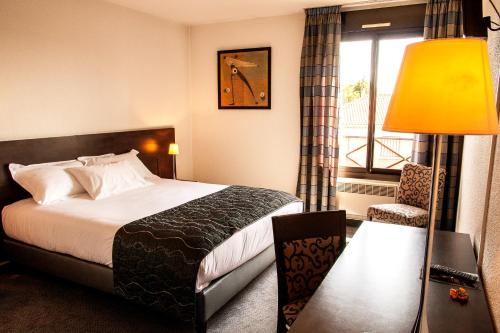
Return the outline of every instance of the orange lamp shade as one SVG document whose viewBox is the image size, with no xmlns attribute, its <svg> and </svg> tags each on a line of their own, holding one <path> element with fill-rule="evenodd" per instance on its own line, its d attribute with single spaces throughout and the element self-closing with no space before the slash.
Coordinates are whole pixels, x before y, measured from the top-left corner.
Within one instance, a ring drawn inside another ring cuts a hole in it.
<svg viewBox="0 0 500 333">
<path fill-rule="evenodd" d="M 395 88 L 382 130 L 400 132 L 407 132 L 425 134 L 442 134 L 465 135 L 495 134 L 499 133 L 498 118 L 495 106 L 491 73 L 488 58 L 487 45 L 484 40 L 473 38 L 458 38 L 454 39 L 442 39 L 426 41 L 413 44 L 407 46 Z"/>
<path fill-rule="evenodd" d="M 168 154 L 171 155 L 178 155 L 179 153 L 179 148 L 178 144 L 172 143 L 169 145 L 169 149 Z"/>
</svg>

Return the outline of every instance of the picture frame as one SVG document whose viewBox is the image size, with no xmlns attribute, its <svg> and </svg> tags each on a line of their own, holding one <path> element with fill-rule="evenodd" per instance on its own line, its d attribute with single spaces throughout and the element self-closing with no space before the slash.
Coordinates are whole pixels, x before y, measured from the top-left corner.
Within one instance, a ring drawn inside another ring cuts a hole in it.
<svg viewBox="0 0 500 333">
<path fill-rule="evenodd" d="M 261 47 L 259 48 L 236 49 L 230 50 L 221 50 L 217 52 L 218 109 L 271 109 L 271 47 Z"/>
</svg>

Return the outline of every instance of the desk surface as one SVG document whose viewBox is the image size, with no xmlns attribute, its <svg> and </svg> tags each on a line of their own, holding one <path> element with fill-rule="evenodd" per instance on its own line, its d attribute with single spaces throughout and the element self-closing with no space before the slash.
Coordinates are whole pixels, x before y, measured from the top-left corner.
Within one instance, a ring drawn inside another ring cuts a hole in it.
<svg viewBox="0 0 500 333">
<path fill-rule="evenodd" d="M 301 312 L 289 332 L 410 332 L 418 310 L 421 281 L 419 277 L 423 260 L 425 241 L 425 229 L 372 222 L 364 222 L 306 306 Z M 428 318 L 430 332 L 494 332 L 483 291 L 468 289 L 470 296 L 469 304 L 464 305 L 451 301 L 448 295 L 450 285 L 432 282 L 429 292 Z M 438 231 L 435 235 L 433 258 L 432 262 L 471 272 L 477 271 L 471 243 L 468 235 L 455 233 Z"/>
</svg>

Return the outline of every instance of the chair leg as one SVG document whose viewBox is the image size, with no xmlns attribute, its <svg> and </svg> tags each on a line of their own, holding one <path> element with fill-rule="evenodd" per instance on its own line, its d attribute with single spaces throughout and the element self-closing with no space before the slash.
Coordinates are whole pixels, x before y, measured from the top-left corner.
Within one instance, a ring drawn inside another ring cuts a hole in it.
<svg viewBox="0 0 500 333">
<path fill-rule="evenodd" d="M 287 332 L 286 325 L 286 320 L 284 316 L 283 312 L 279 306 L 278 306 L 277 325 L 277 333 L 283 333 Z"/>
</svg>

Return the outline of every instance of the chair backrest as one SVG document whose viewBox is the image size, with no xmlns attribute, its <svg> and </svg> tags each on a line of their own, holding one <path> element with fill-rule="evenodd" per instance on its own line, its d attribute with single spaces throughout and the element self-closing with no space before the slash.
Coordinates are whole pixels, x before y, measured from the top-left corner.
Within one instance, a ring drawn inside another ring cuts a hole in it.
<svg viewBox="0 0 500 333">
<path fill-rule="evenodd" d="M 280 310 L 286 304 L 300 298 L 312 295 L 344 248 L 346 243 L 346 210 L 335 211 L 315 212 L 276 216 L 272 218 L 278 278 L 278 302 Z"/>
<path fill-rule="evenodd" d="M 432 179 L 432 168 L 418 164 L 412 163 L 407 163 L 403 167 L 397 193 L 396 202 L 399 203 L 418 207 L 427 210 L 429 206 L 430 196 L 430 191 Z M 445 169 L 441 169 L 439 176 L 439 193 L 438 198 L 441 197 L 444 187 L 446 173 Z"/>
</svg>

